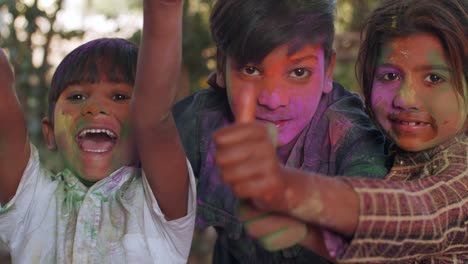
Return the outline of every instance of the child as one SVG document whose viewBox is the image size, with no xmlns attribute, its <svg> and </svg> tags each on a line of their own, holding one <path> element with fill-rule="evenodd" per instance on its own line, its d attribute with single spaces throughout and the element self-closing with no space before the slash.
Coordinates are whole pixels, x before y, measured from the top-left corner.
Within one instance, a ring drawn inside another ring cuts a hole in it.
<svg viewBox="0 0 468 264">
<path fill-rule="evenodd" d="M 248 237 L 235 213 L 238 202 L 230 188 L 222 182 L 214 160 L 215 147 L 212 136 L 215 130 L 230 125 L 236 118 L 241 96 L 249 86 L 255 90 L 255 118 L 260 122 L 277 128 L 278 147 L 276 153 L 281 163 L 288 167 L 331 175 L 366 175 L 380 178 L 387 174 L 382 135 L 371 123 L 358 96 L 351 93 L 331 80 L 336 56 L 332 48 L 334 34 L 334 1 L 324 0 L 244 0 L 218 0 L 214 6 L 210 19 L 212 36 L 217 46 L 217 73 L 209 79 L 210 88 L 198 92 L 177 104 L 174 109 L 174 115 L 185 149 L 198 180 L 198 195 L 197 228 L 214 226 L 218 234 L 213 263 L 274 263 L 297 262 L 318 263 L 319 259 L 312 253 L 297 247 L 279 252 L 267 252 Z M 252 147 L 259 146 L 253 141 Z"/>
<path fill-rule="evenodd" d="M 55 72 L 51 86 L 48 117 L 43 122 L 44 136 L 50 149 L 56 148 L 64 159 L 66 169 L 55 176 L 41 166 L 36 149 L 28 140 L 23 116 L 13 90 L 13 75 L 3 52 L 1 59 L 0 93 L 2 101 L 0 105 L 1 134 L 0 169 L 0 240 L 8 246 L 13 263 L 186 263 L 194 226 L 195 208 L 194 179 L 189 165 L 185 158 L 170 111 L 175 88 L 167 81 L 177 78 L 176 74 L 161 73 L 161 69 L 179 69 L 178 59 L 156 66 L 152 61 L 165 54 L 149 49 L 156 42 L 176 48 L 181 47 L 162 38 L 168 29 L 175 34 L 181 34 L 181 22 L 173 19 L 182 13 L 182 1 L 145 1 L 144 32 L 138 70 L 135 77 L 138 48 L 134 45 L 122 39 L 100 39 L 84 44 L 67 55 Z"/>
<path fill-rule="evenodd" d="M 364 41 L 359 53 L 358 74 L 371 113 L 380 127 L 395 144 L 395 158 L 393 168 L 384 181 L 380 180 L 352 178 L 332 178 L 295 171 L 278 166 L 262 173 L 248 165 L 271 157 L 257 151 L 271 144 L 266 129 L 251 123 L 263 137 L 255 147 L 237 143 L 248 141 L 252 136 L 239 133 L 240 128 L 247 131 L 246 124 L 239 124 L 218 132 L 216 139 L 219 151 L 216 158 L 224 177 L 239 197 L 252 199 L 253 203 L 262 210 L 279 212 L 331 231 L 322 234 L 312 227 L 313 233 L 302 243 L 319 252 L 324 239 L 330 255 L 341 262 L 382 263 L 467 263 L 468 211 L 468 140 L 467 136 L 468 110 L 468 3 L 463 0 L 386 0 L 375 10 L 367 23 Z M 265 240 L 277 230 L 262 228 L 268 223 L 259 221 L 247 227 L 250 234 Z M 232 153 L 236 153 L 238 162 L 225 162 Z M 331 233 L 341 234 L 343 240 L 336 239 Z M 250 161 L 242 160 L 249 157 Z"/>
</svg>

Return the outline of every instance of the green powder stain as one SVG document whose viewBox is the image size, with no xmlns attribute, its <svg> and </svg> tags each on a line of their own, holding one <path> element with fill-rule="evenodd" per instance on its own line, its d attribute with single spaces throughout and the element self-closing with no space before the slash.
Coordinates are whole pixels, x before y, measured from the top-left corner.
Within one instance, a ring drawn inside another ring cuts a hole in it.
<svg viewBox="0 0 468 264">
<path fill-rule="evenodd" d="M 247 227 L 256 222 L 266 218 L 272 214 L 270 213 L 263 213 L 265 214 L 261 214 L 252 218 L 248 220 L 244 221 L 244 225 Z"/>
<path fill-rule="evenodd" d="M 14 206 L 11 204 L 1 207 L 3 206 L 0 204 L 0 215 L 3 214 L 5 214 L 9 212 L 14 209 Z"/>
<path fill-rule="evenodd" d="M 56 120 L 55 127 L 55 137 L 57 142 L 60 142 L 64 149 L 60 148 L 58 150 L 63 160 L 65 167 L 71 171 L 75 176 L 87 186 L 93 185 L 92 183 L 82 179 L 84 178 L 78 173 L 85 165 L 81 163 L 80 159 L 78 154 L 80 150 L 76 143 L 74 142 L 76 133 L 74 129 L 73 130 L 69 129 L 73 126 L 73 117 L 62 113 L 58 113 L 55 119 Z M 75 128 L 76 129 L 84 127 L 91 122 L 88 121 L 80 121 Z"/>
<path fill-rule="evenodd" d="M 270 251 L 275 251 L 287 248 L 292 246 L 298 243 L 304 239 L 307 233 L 307 229 L 305 225 L 301 225 L 303 226 L 295 227 L 291 228 L 286 226 L 281 228 L 276 231 L 264 236 L 259 239 L 260 242 L 264 248 Z"/>
<path fill-rule="evenodd" d="M 288 231 L 289 228 L 288 227 L 284 227 L 270 234 L 266 235 L 261 238 L 260 237 L 260 241 L 265 248 L 266 249 L 270 251 L 274 251 L 282 248 L 281 247 L 280 244 L 279 246 L 277 240 L 281 238 L 284 234 L 284 233 Z"/>
<path fill-rule="evenodd" d="M 384 64 L 389 60 L 390 60 L 391 56 L 393 52 L 393 48 L 387 45 L 384 45 L 383 48 L 382 48 L 378 58 L 377 65 L 375 66 L 378 66 Z"/>
</svg>

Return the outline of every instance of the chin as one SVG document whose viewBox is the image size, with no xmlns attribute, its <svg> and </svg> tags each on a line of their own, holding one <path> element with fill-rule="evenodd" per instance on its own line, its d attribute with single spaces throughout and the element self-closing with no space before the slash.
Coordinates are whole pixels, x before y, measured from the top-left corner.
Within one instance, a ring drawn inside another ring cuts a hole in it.
<svg viewBox="0 0 468 264">
<path fill-rule="evenodd" d="M 420 140 L 412 139 L 400 139 L 396 141 L 398 146 L 402 149 L 408 152 L 416 152 L 423 151 L 427 149 L 431 148 L 428 142 L 421 142 Z"/>
<path fill-rule="evenodd" d="M 105 178 L 110 175 L 113 171 L 112 172 L 110 168 L 108 169 L 99 169 L 87 170 L 83 170 L 81 174 L 82 175 L 81 178 L 88 181 L 95 182 L 99 181 Z"/>
</svg>

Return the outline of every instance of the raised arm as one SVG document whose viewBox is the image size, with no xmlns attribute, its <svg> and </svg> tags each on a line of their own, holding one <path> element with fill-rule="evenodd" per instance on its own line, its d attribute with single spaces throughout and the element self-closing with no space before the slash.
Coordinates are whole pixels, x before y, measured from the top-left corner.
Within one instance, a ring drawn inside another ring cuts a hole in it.
<svg viewBox="0 0 468 264">
<path fill-rule="evenodd" d="M 5 205 L 15 194 L 19 184 L 22 175 L 28 161 L 30 150 L 25 121 L 22 110 L 18 101 L 14 88 L 14 74 L 6 56 L 1 48 L 0 51 L 0 204 Z"/>
<path fill-rule="evenodd" d="M 171 112 L 172 106 L 176 91 L 176 85 L 179 75 L 181 63 L 182 27 L 182 14 L 183 0 L 144 0 L 144 22 L 142 40 L 139 53 L 136 82 L 132 105 L 132 118 L 138 150 L 143 169 L 147 177 L 148 181 L 161 209 L 168 220 L 184 216 L 187 211 L 188 187 L 188 174 L 185 156 Z"/>
</svg>

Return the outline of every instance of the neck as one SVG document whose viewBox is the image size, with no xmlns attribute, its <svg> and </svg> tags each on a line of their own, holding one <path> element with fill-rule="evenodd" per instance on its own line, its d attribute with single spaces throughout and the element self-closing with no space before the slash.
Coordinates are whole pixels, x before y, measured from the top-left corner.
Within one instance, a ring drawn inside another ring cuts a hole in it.
<svg viewBox="0 0 468 264">
<path fill-rule="evenodd" d="M 283 165 L 285 165 L 286 164 L 292 150 L 292 149 L 296 142 L 299 135 L 292 140 L 288 143 L 284 145 L 277 147 L 277 155 Z"/>
</svg>

